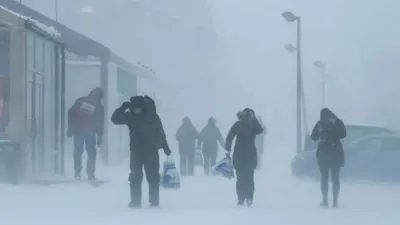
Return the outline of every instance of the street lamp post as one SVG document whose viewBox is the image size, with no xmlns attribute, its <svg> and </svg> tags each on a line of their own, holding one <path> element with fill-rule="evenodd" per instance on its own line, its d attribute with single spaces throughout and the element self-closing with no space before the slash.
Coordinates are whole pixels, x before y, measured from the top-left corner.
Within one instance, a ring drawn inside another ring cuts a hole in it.
<svg viewBox="0 0 400 225">
<path fill-rule="evenodd" d="M 327 77 L 326 70 L 326 64 L 320 61 L 315 61 L 313 64 L 313 65 L 321 70 L 321 82 L 322 80 L 321 87 L 321 92 L 322 108 L 325 108 L 326 106 L 326 81 Z"/>
<path fill-rule="evenodd" d="M 302 139 L 301 112 L 301 101 L 302 81 L 301 60 L 301 18 L 297 16 L 290 12 L 286 12 L 282 13 L 282 15 L 285 19 L 286 21 L 291 22 L 297 22 L 297 45 L 295 48 L 297 55 L 297 76 L 296 83 L 297 89 L 296 93 L 297 115 L 297 153 L 300 153 L 302 148 L 301 143 L 302 143 Z"/>
<path fill-rule="evenodd" d="M 55 9 L 54 7 L 55 11 L 55 21 L 58 22 L 58 0 L 55 0 L 54 5 Z"/>
</svg>

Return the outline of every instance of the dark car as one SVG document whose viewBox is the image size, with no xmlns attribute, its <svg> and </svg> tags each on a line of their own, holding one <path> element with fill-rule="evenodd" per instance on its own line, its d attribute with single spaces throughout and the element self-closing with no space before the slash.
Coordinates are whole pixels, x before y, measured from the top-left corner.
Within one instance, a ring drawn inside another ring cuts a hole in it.
<svg viewBox="0 0 400 225">
<path fill-rule="evenodd" d="M 399 161 L 400 157 L 400 135 L 374 135 L 361 138 L 344 146 L 345 158 L 345 165 L 342 170 L 341 173 L 344 178 L 369 180 L 380 181 L 400 181 L 400 165 Z M 307 151 L 296 155 L 291 164 L 292 174 L 299 177 L 318 177 L 319 172 L 318 171 L 317 162 L 315 154 L 316 150 L 312 151 Z"/>
</svg>

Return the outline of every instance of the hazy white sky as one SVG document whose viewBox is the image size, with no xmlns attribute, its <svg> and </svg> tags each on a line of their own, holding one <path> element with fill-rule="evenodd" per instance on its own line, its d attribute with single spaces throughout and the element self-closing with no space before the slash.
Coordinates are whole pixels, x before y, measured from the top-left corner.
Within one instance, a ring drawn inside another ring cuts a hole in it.
<svg viewBox="0 0 400 225">
<path fill-rule="evenodd" d="M 199 0 L 192 4 L 185 4 L 181 0 L 147 1 L 122 1 L 118 4 L 102 1 L 88 2 L 59 0 L 60 20 L 109 46 L 116 52 L 133 61 L 140 59 L 155 68 L 160 79 L 173 85 L 173 89 L 163 92 L 162 97 L 168 99 L 167 110 L 176 118 L 172 121 L 179 121 L 183 115 L 191 115 L 198 126 L 204 124 L 209 114 L 215 114 L 226 128 L 234 120 L 236 111 L 244 107 L 253 107 L 264 117 L 272 132 L 279 136 L 292 132 L 295 124 L 295 55 L 287 53 L 282 46 L 288 43 L 295 43 L 295 24 L 287 23 L 280 15 L 284 10 L 289 10 L 302 17 L 302 25 L 303 71 L 308 121 L 311 126 L 318 117 L 321 106 L 321 85 L 320 72 L 311 64 L 315 60 L 327 61 L 327 71 L 330 75 L 328 82 L 328 105 L 348 123 L 380 123 L 389 118 L 376 116 L 381 113 L 395 115 L 392 110 L 397 109 L 399 75 L 399 46 L 400 30 L 396 13 L 396 9 L 400 7 L 400 2 L 393 0 L 376 1 L 344 0 L 321 2 L 310 0 L 272 0 L 268 1 L 256 0 L 247 1 L 231 0 L 209 0 L 208 5 L 211 11 L 207 13 L 207 7 Z M 177 27 L 164 25 L 171 24 L 202 24 L 216 30 L 221 39 L 220 45 L 226 52 L 217 58 L 217 62 L 230 62 L 226 71 L 210 76 L 202 67 L 195 49 L 178 50 L 178 46 L 186 46 L 190 37 L 190 29 L 179 30 Z M 54 7 L 51 0 L 41 1 L 25 0 L 26 3 L 54 18 Z M 210 109 L 208 102 L 210 89 L 214 84 L 216 89 L 214 108 Z M 90 17 L 86 14 L 79 13 L 79 7 L 92 4 L 94 14 Z M 186 50 L 185 56 L 180 58 L 173 53 Z M 94 21 L 100 21 L 101 26 L 93 26 Z"/>
<path fill-rule="evenodd" d="M 277 101 L 284 101 L 288 103 L 294 98 L 289 95 L 294 87 L 293 83 L 295 68 L 295 56 L 290 56 L 283 49 L 283 44 L 295 42 L 295 25 L 285 22 L 280 15 L 284 10 L 289 10 L 302 17 L 302 24 L 303 72 L 306 89 L 307 106 L 311 121 L 316 119 L 318 109 L 321 105 L 320 92 L 320 79 L 318 71 L 311 65 L 314 60 L 322 60 L 328 63 L 328 73 L 332 74 L 328 84 L 329 88 L 328 93 L 329 105 L 348 121 L 360 122 L 379 112 L 379 108 L 388 111 L 396 107 L 398 77 L 397 72 L 399 68 L 396 63 L 399 33 L 400 29 L 394 25 L 399 22 L 393 9 L 400 3 L 393 1 L 378 2 L 374 1 L 336 1 L 332 2 L 302 1 L 253 1 L 249 2 L 237 1 L 218 0 L 212 1 L 218 23 L 218 28 L 224 35 L 231 49 L 236 49 L 235 54 L 247 67 L 256 67 L 251 69 L 254 82 L 259 86 L 263 83 L 276 91 L 275 97 L 279 94 L 278 100 L 270 99 L 270 104 L 278 105 Z M 254 91 L 264 96 L 270 91 L 259 87 Z"/>
</svg>

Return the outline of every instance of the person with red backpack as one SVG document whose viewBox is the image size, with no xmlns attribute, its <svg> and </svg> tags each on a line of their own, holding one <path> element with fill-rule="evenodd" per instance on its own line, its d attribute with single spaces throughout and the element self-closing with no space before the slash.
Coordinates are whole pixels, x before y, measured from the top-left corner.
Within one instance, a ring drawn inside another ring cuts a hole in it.
<svg viewBox="0 0 400 225">
<path fill-rule="evenodd" d="M 102 144 L 102 139 L 104 128 L 104 107 L 101 102 L 104 95 L 102 88 L 94 88 L 89 94 L 76 100 L 68 112 L 68 124 L 67 137 L 73 137 L 74 149 L 74 161 L 75 179 L 79 180 L 81 179 L 82 161 L 82 156 L 85 144 L 87 155 L 87 168 L 86 170 L 89 180 L 93 181 L 95 180 L 95 176 L 96 154 L 97 156 L 96 148 Z"/>
</svg>

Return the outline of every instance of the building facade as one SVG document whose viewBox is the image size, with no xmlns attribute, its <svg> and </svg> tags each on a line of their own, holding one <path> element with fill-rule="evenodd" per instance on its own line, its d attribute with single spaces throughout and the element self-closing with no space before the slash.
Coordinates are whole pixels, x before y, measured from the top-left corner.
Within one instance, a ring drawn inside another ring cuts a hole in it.
<svg viewBox="0 0 400 225">
<path fill-rule="evenodd" d="M 64 84 L 65 74 L 63 70 L 64 45 L 60 39 L 61 35 L 56 31 L 34 20 L 0 6 L 1 60 L 1 90 L 0 94 L 1 110 L 0 114 L 2 139 L 2 145 L 8 141 L 17 144 L 21 154 L 17 158 L 13 158 L 15 164 L 18 165 L 19 177 L 30 177 L 39 176 L 48 172 L 61 173 L 63 160 L 63 140 L 62 136 L 63 120 Z"/>
</svg>

